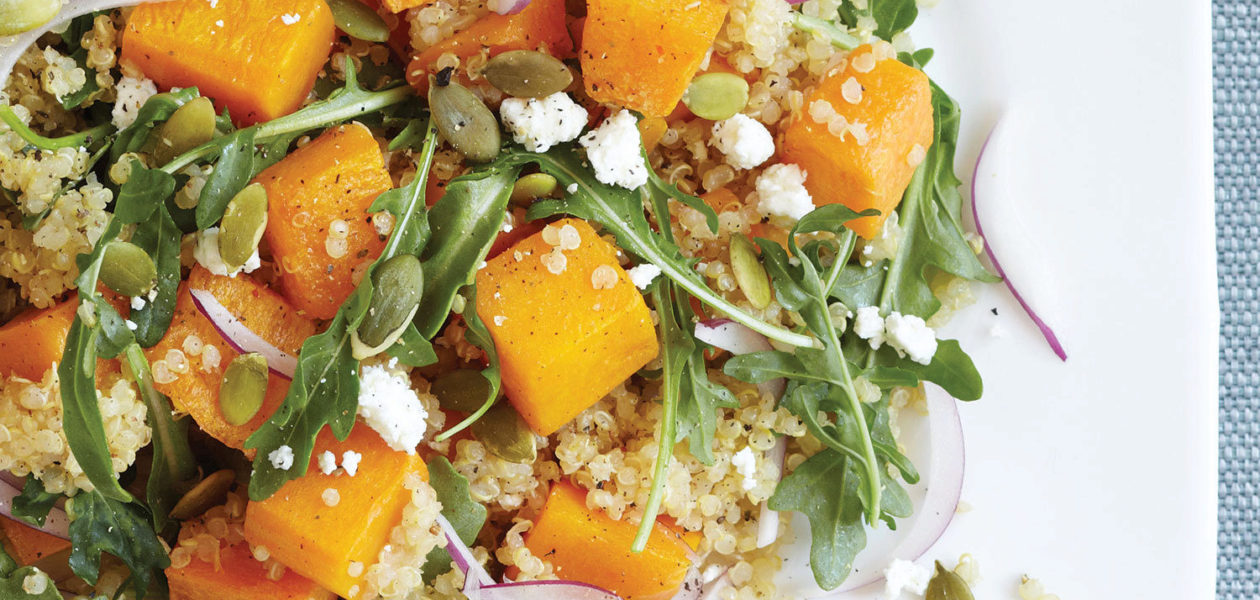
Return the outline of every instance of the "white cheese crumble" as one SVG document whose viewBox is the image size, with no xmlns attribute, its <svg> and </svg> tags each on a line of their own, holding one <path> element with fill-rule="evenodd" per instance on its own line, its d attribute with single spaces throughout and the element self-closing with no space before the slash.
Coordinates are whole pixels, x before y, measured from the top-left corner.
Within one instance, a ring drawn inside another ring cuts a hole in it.
<svg viewBox="0 0 1260 600">
<path fill-rule="evenodd" d="M 712 145 L 724 154 L 726 162 L 737 169 L 751 169 L 760 165 L 770 158 L 775 152 L 773 137 L 763 124 L 743 114 L 737 114 L 732 117 L 714 124 L 712 130 Z"/>
<path fill-rule="evenodd" d="M 890 346 L 894 348 L 903 356 L 907 356 L 915 362 L 926 365 L 930 363 L 937 349 L 938 344 L 934 330 L 928 326 L 922 318 L 914 315 L 903 315 L 897 312 L 892 312 L 885 320 L 885 337 Z"/>
<path fill-rule="evenodd" d="M 929 568 L 919 566 L 910 561 L 895 558 L 884 570 L 885 579 L 884 600 L 897 600 L 905 590 L 919 596 L 923 596 L 930 580 L 932 572 Z"/>
<path fill-rule="evenodd" d="M 780 217 L 796 221 L 805 216 L 815 208 L 812 197 L 804 185 L 808 174 L 798 166 L 793 164 L 776 164 L 766 169 L 757 179 L 755 185 L 759 200 L 758 210 L 763 216 Z"/>
<path fill-rule="evenodd" d="M 138 324 L 128 318 L 127 320 L 124 320 L 125 325 L 129 330 L 134 331 L 138 330 Z"/>
<path fill-rule="evenodd" d="M 113 125 L 120 130 L 132 125 L 135 121 L 140 107 L 151 97 L 158 93 L 154 82 L 146 78 L 139 79 L 126 76 L 123 76 L 116 85 L 117 100 L 112 110 L 111 116 Z"/>
<path fill-rule="evenodd" d="M 301 15 L 296 13 L 288 13 L 281 16 L 282 22 L 286 25 L 292 25 L 297 23 L 300 21 Z"/>
<path fill-rule="evenodd" d="M 230 271 L 220 256 L 218 239 L 219 233 L 219 227 L 211 227 L 197 234 L 197 242 L 194 249 L 194 257 L 201 266 L 215 275 L 233 277 L 242 272 L 250 273 L 256 270 L 262 265 L 257 248 L 244 265 L 237 269 Z"/>
<path fill-rule="evenodd" d="M 640 289 L 646 289 L 656 277 L 661 274 L 661 269 L 655 265 L 650 263 L 643 263 L 628 270 L 627 273 L 636 287 Z"/>
<path fill-rule="evenodd" d="M 335 455 L 329 451 L 323 451 L 318 458 L 318 466 L 320 471 L 325 475 L 330 475 L 337 469 L 336 459 Z"/>
<path fill-rule="evenodd" d="M 38 596 L 43 594 L 49 588 L 49 577 L 43 572 L 37 568 L 33 568 L 33 572 L 25 576 L 22 583 L 22 588 L 25 593 L 32 596 Z"/>
<path fill-rule="evenodd" d="M 362 459 L 362 455 L 360 453 L 353 451 L 347 451 L 343 453 L 342 460 L 342 467 L 349 476 L 354 477 L 357 473 L 358 468 Z"/>
<path fill-rule="evenodd" d="M 607 119 L 598 127 L 580 138 L 580 143 L 587 151 L 587 157 L 592 166 L 599 181 L 609 185 L 614 185 L 633 190 L 645 184 L 648 180 L 648 171 L 641 152 L 641 138 L 635 117 L 627 110 L 623 109 L 615 115 Z"/>
<path fill-rule="evenodd" d="M 268 459 L 273 467 L 279 470 L 287 471 L 293 466 L 295 457 L 292 448 L 287 445 L 283 445 L 268 454 Z"/>
<path fill-rule="evenodd" d="M 145 307 L 146 303 L 146 299 L 142 296 L 138 296 L 130 298 L 130 306 L 132 310 L 141 310 Z"/>
<path fill-rule="evenodd" d="M 360 385 L 358 414 L 394 450 L 413 454 L 426 433 L 426 419 L 428 415 L 405 373 L 395 372 L 382 365 L 372 365 L 363 368 L 360 377 Z"/>
<path fill-rule="evenodd" d="M 858 309 L 852 330 L 861 338 L 869 341 L 870 345 L 873 349 L 878 349 L 884 344 L 884 319 L 880 316 L 878 306 L 866 306 Z"/>
<path fill-rule="evenodd" d="M 756 475 L 756 459 L 750 447 L 745 447 L 734 454 L 731 460 L 732 465 L 743 479 L 741 485 L 746 492 L 753 489 L 757 486 Z"/>
<path fill-rule="evenodd" d="M 544 152 L 557 144 L 574 140 L 579 136 L 587 123 L 588 113 L 584 108 L 577 104 L 565 92 L 558 92 L 541 99 L 507 98 L 501 102 L 500 114 L 504 125 L 512 135 L 515 142 L 534 152 Z"/>
</svg>

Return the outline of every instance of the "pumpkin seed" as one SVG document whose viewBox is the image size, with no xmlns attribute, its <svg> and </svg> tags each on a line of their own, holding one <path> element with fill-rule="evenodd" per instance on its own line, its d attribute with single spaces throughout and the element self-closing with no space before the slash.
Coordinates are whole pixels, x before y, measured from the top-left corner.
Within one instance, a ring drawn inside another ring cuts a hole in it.
<svg viewBox="0 0 1260 600">
<path fill-rule="evenodd" d="M 974 597 L 968 585 L 962 577 L 952 571 L 945 569 L 938 560 L 935 564 L 936 571 L 929 582 L 925 595 L 925 600 L 974 600 Z"/>
<path fill-rule="evenodd" d="M 152 259 L 144 250 L 132 243 L 116 240 L 109 243 L 102 257 L 99 274 L 99 280 L 112 290 L 124 296 L 134 297 L 146 295 L 153 289 L 157 281 L 156 267 Z"/>
<path fill-rule="evenodd" d="M 684 93 L 682 100 L 690 111 L 701 118 L 718 121 L 730 118 L 741 111 L 747 104 L 749 97 L 749 85 L 743 78 L 731 73 L 708 73 L 695 78 Z"/>
<path fill-rule="evenodd" d="M 157 130 L 154 136 L 150 139 L 151 149 L 149 153 L 154 157 L 155 164 L 164 165 L 180 155 L 212 139 L 214 135 L 216 123 L 216 114 L 212 102 L 207 97 L 198 97 L 179 107 Z"/>
<path fill-rule="evenodd" d="M 179 520 L 186 520 L 199 516 L 215 506 L 221 505 L 236 478 L 235 472 L 229 469 L 224 469 L 215 472 L 206 477 L 180 498 L 170 512 L 170 517 Z"/>
<path fill-rule="evenodd" d="M 390 29 L 382 17 L 369 7 L 359 0 L 326 0 L 337 27 L 350 36 L 361 40 L 373 42 L 386 42 L 390 35 Z"/>
<path fill-rule="evenodd" d="M 32 30 L 46 23 L 59 12 L 62 6 L 62 0 L 0 0 L 0 35 L 13 35 Z"/>
<path fill-rule="evenodd" d="M 490 392 L 490 384 L 477 369 L 456 369 L 440 376 L 433 382 L 430 391 L 438 400 L 441 409 L 470 413 L 475 412 L 484 403 Z"/>
<path fill-rule="evenodd" d="M 414 316 L 420 304 L 423 285 L 423 271 L 420 260 L 412 254 L 402 254 L 389 259 L 377 267 L 372 276 L 374 290 L 366 316 L 352 337 L 353 355 L 360 360 L 375 355 L 392 345 L 401 335 Z"/>
<path fill-rule="evenodd" d="M 733 234 L 730 239 L 729 246 L 729 254 L 734 277 L 741 290 L 752 305 L 758 309 L 763 309 L 767 307 L 772 299 L 772 291 L 767 272 L 760 260 L 753 244 L 745 236 L 738 234 Z"/>
<path fill-rule="evenodd" d="M 229 201 L 220 225 L 218 240 L 219 251 L 222 259 L 229 271 L 234 271 L 244 265 L 256 252 L 268 222 L 268 200 L 266 190 L 260 183 L 254 183 L 247 186 L 239 192 Z"/>
<path fill-rule="evenodd" d="M 487 162 L 497 157 L 501 144 L 501 136 L 498 122 L 488 107 L 474 94 L 461 84 L 450 80 L 449 68 L 443 70 L 431 83 L 428 95 L 429 104 L 438 130 L 450 144 L 472 162 Z"/>
<path fill-rule="evenodd" d="M 537 456 L 534 435 L 532 431 L 512 405 L 505 402 L 499 402 L 488 410 L 482 417 L 471 425 L 472 433 L 491 453 L 507 461 L 517 463 L 533 463 Z"/>
<path fill-rule="evenodd" d="M 549 174 L 540 172 L 526 175 L 516 181 L 510 198 L 511 202 L 526 207 L 536 200 L 551 195 L 557 187 L 558 183 L 555 177 Z"/>
<path fill-rule="evenodd" d="M 502 53 L 489 60 L 483 68 L 483 74 L 492 85 L 510 96 L 525 98 L 542 98 L 565 90 L 573 81 L 573 74 L 563 62 L 545 53 L 529 50 L 515 50 Z"/>
<path fill-rule="evenodd" d="M 258 352 L 238 355 L 228 366 L 222 377 L 219 390 L 219 402 L 221 411 L 228 423 L 235 426 L 240 426 L 249 422 L 261 408 L 268 386 L 268 368 L 266 358 Z"/>
</svg>

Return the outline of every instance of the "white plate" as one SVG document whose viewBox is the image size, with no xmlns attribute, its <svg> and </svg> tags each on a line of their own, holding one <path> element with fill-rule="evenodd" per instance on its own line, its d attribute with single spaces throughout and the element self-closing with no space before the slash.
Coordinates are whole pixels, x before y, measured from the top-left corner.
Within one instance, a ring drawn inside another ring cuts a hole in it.
<svg viewBox="0 0 1260 600">
<path fill-rule="evenodd" d="M 1070 359 L 1059 363 L 1003 286 L 980 286 L 977 305 L 958 317 L 942 334 L 960 339 L 985 376 L 985 397 L 961 408 L 967 443 L 967 469 L 963 500 L 973 508 L 957 516 L 946 534 L 921 562 L 939 559 L 951 566 L 963 552 L 977 557 L 983 578 L 975 590 L 977 598 L 1013 598 L 1022 573 L 1037 577 L 1064 600 L 1108 599 L 1181 600 L 1212 598 L 1215 578 L 1218 324 L 1212 191 L 1210 3 L 1191 0 L 1072 0 L 1050 3 L 1015 0 L 944 0 L 938 8 L 924 11 L 912 32 L 919 46 L 937 49 L 927 71 L 962 104 L 963 132 L 958 160 L 959 176 L 968 181 L 981 140 L 1000 114 L 1005 115 L 980 177 L 980 212 L 991 243 L 1012 280 L 1061 337 Z M 875 598 L 880 590 L 873 586 L 843 597 Z"/>
</svg>

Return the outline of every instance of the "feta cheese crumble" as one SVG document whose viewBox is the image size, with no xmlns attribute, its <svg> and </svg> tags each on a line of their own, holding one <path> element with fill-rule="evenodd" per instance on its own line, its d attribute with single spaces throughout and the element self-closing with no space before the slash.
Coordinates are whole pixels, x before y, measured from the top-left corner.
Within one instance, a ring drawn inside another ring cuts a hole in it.
<svg viewBox="0 0 1260 600">
<path fill-rule="evenodd" d="M 870 345 L 873 349 L 878 349 L 884 344 L 884 319 L 880 316 L 878 306 L 866 306 L 858 309 L 856 318 L 854 322 L 853 331 L 861 338 L 869 341 Z"/>
<path fill-rule="evenodd" d="M 287 471 L 293 466 L 295 457 L 292 448 L 287 445 L 283 445 L 268 454 L 268 459 L 274 468 L 280 470 Z"/>
<path fill-rule="evenodd" d="M 565 92 L 558 92 L 544 98 L 507 98 L 502 101 L 500 108 L 500 115 L 504 125 L 512 135 L 514 140 L 532 152 L 544 152 L 557 144 L 574 140 L 579 136 L 587 123 L 588 113 L 584 108 L 577 104 Z"/>
<path fill-rule="evenodd" d="M 896 349 L 900 355 L 907 356 L 915 362 L 925 365 L 930 364 L 937 349 L 938 344 L 934 330 L 928 326 L 922 318 L 914 315 L 903 315 L 897 312 L 893 312 L 885 319 L 885 337 L 890 346 Z"/>
<path fill-rule="evenodd" d="M 281 16 L 282 22 L 286 25 L 292 25 L 297 23 L 300 21 L 301 15 L 296 13 L 288 13 Z"/>
<path fill-rule="evenodd" d="M 614 185 L 633 190 L 645 184 L 648 180 L 648 171 L 641 152 L 641 137 L 635 117 L 627 110 L 623 109 L 615 115 L 607 119 L 598 127 L 580 138 L 579 142 L 587 151 L 587 157 L 595 172 L 597 180 L 608 185 Z"/>
<path fill-rule="evenodd" d="M 351 450 L 343 453 L 342 460 L 342 467 L 348 475 L 352 477 L 356 475 L 357 471 L 362 459 L 362 455 L 359 453 Z"/>
<path fill-rule="evenodd" d="M 882 599 L 887 600 L 897 600 L 904 590 L 921 597 L 926 591 L 932 572 L 929 568 L 919 566 L 909 560 L 895 559 L 884 569 L 885 581 L 885 587 Z"/>
<path fill-rule="evenodd" d="M 325 451 L 318 456 L 318 466 L 320 471 L 325 475 L 330 475 L 337 469 L 336 459 L 335 455 L 329 451 Z"/>
<path fill-rule="evenodd" d="M 141 296 L 137 296 L 130 299 L 130 306 L 132 310 L 141 310 L 145 307 L 146 303 L 145 297 Z"/>
<path fill-rule="evenodd" d="M 713 124 L 711 144 L 724 154 L 727 164 L 738 169 L 752 169 L 762 164 L 774 154 L 775 150 L 773 138 L 767 128 L 759 122 L 743 114 L 737 114 L 732 117 Z"/>
<path fill-rule="evenodd" d="M 156 84 L 151 80 L 146 78 L 139 79 L 123 76 L 116 86 L 117 100 L 111 112 L 112 124 L 119 130 L 124 129 L 135 122 L 140 107 L 151 97 L 157 94 Z"/>
<path fill-rule="evenodd" d="M 382 365 L 370 365 L 361 370 L 358 414 L 392 449 L 413 455 L 426 434 L 426 419 L 428 415 L 405 373 L 395 372 Z M 348 466 L 343 461 L 343 469 Z"/>
<path fill-rule="evenodd" d="M 628 270 L 627 273 L 634 284 L 638 289 L 646 289 L 656 277 L 661 274 L 661 269 L 655 265 L 650 263 L 643 263 Z"/>
<path fill-rule="evenodd" d="M 750 447 L 745 447 L 734 454 L 731 460 L 732 465 L 743 479 L 741 483 L 742 488 L 746 491 L 753 490 L 756 486 L 756 459 Z"/>
<path fill-rule="evenodd" d="M 778 217 L 797 221 L 815 209 L 812 197 L 804 185 L 808 174 L 798 166 L 793 164 L 777 164 L 768 168 L 757 178 L 755 185 L 759 200 L 758 210 L 763 216 Z"/>
<path fill-rule="evenodd" d="M 261 261 L 257 248 L 244 265 L 234 270 L 229 271 L 220 254 L 218 241 L 219 233 L 219 227 L 213 227 L 197 233 L 197 240 L 194 250 L 194 257 L 201 266 L 216 275 L 234 277 L 241 272 L 253 272 L 261 266 Z"/>
</svg>

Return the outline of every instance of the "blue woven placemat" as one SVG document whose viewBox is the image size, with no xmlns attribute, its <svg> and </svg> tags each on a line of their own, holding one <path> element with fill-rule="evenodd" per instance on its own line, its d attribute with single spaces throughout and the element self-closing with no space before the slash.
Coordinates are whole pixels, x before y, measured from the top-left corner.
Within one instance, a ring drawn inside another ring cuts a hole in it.
<svg viewBox="0 0 1260 600">
<path fill-rule="evenodd" d="M 1214 16 L 1215 160 L 1219 288 L 1222 312 L 1220 361 L 1220 453 L 1218 563 L 1218 600 L 1254 600 L 1260 590 L 1260 367 L 1260 274 L 1257 267 L 1260 262 L 1260 0 L 1213 1 Z"/>
</svg>

